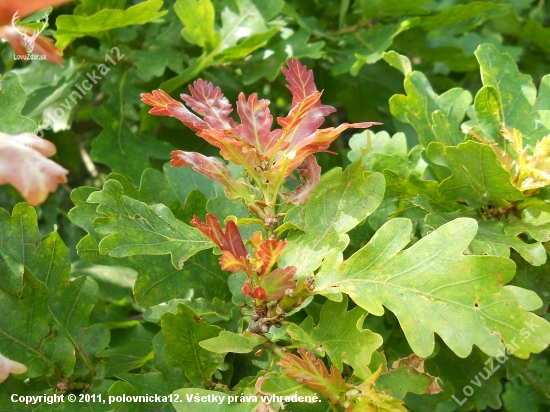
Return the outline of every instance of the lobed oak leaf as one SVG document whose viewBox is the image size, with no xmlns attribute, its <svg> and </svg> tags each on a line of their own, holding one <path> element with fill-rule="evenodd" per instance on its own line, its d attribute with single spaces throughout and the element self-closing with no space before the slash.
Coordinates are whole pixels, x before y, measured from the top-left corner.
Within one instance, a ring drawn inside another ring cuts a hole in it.
<svg viewBox="0 0 550 412">
<path fill-rule="evenodd" d="M 25 133 L 17 135 L 11 135 L 0 133 L 0 184 L 9 183 L 14 186 L 30 205 L 35 206 L 45 201 L 49 193 L 57 190 L 59 183 L 66 183 L 68 171 L 53 161 L 47 158 L 52 156 L 57 152 L 54 144 L 31 133 Z"/>
<path fill-rule="evenodd" d="M 227 98 L 224 96 L 219 87 L 215 87 L 212 83 L 199 79 L 192 84 L 189 88 L 192 95 L 181 94 L 182 100 L 197 113 L 204 116 L 204 122 L 208 124 L 210 128 L 223 129 L 230 129 L 236 123 L 229 116 L 233 109 Z"/>
<path fill-rule="evenodd" d="M 179 150 L 171 152 L 171 167 L 187 166 L 191 165 L 195 171 L 209 178 L 222 184 L 225 188 L 225 194 L 230 199 L 234 199 L 241 197 L 245 199 L 249 198 L 248 190 L 243 183 L 234 179 L 229 171 L 223 163 L 212 157 L 208 157 L 196 152 L 186 152 Z"/>
<path fill-rule="evenodd" d="M 296 380 L 319 391 L 331 402 L 335 404 L 339 402 L 341 395 L 347 391 L 348 387 L 337 368 L 332 364 L 330 374 L 322 361 L 306 350 L 302 348 L 297 348 L 301 358 L 293 354 L 288 353 L 280 360 L 279 364 L 287 376 Z"/>
<path fill-rule="evenodd" d="M 151 114 L 161 116 L 173 116 L 167 109 L 168 104 L 178 105 L 182 106 L 182 104 L 174 99 L 162 90 L 155 90 L 150 93 L 142 93 L 140 96 L 142 101 L 148 105 L 153 106 L 153 108 L 148 112 Z"/>
<path fill-rule="evenodd" d="M 258 153 L 264 153 L 271 149 L 278 139 L 280 135 L 280 131 L 271 131 L 273 120 L 268 107 L 270 100 L 258 99 L 257 93 L 253 93 L 247 100 L 244 94 L 240 93 L 238 98 L 237 107 L 237 111 L 243 124 L 238 125 L 235 130 L 235 134 L 243 141 L 255 147 Z"/>
<path fill-rule="evenodd" d="M 220 265 L 223 270 L 230 271 L 233 273 L 235 273 L 240 270 L 244 271 L 248 269 L 248 265 L 246 260 L 247 259 L 241 256 L 237 257 L 228 251 L 223 251 L 220 260 Z"/>
<path fill-rule="evenodd" d="M 265 291 L 270 301 L 274 301 L 282 299 L 286 294 L 288 290 L 294 291 L 296 288 L 296 282 L 292 280 L 296 273 L 296 267 L 292 266 L 284 268 L 278 268 L 268 274 L 261 277 L 259 282 Z"/>
<path fill-rule="evenodd" d="M 206 224 L 200 221 L 196 214 L 190 223 L 216 244 L 221 250 L 230 252 L 233 256 L 246 258 L 248 254 L 239 231 L 235 222 L 231 220 L 227 223 L 225 232 L 222 230 L 217 217 L 209 213 L 206 216 Z"/>
<path fill-rule="evenodd" d="M 273 267 L 286 246 L 287 240 L 278 241 L 274 239 L 268 239 L 264 240 L 261 232 L 254 232 L 253 236 L 251 237 L 250 242 L 252 244 L 255 257 L 254 261 L 258 263 L 257 270 L 261 276 L 266 273 Z"/>
</svg>

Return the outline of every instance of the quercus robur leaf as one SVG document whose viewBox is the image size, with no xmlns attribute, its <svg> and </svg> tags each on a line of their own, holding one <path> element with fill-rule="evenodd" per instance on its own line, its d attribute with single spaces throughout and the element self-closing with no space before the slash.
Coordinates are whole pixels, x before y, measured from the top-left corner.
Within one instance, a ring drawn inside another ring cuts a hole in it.
<svg viewBox="0 0 550 412">
<path fill-rule="evenodd" d="M 174 10 L 185 26 L 181 32 L 182 37 L 190 43 L 212 50 L 216 48 L 220 41 L 220 35 L 214 29 L 215 12 L 213 4 L 210 0 L 178 0 L 174 6 Z"/>
<path fill-rule="evenodd" d="M 546 262 L 547 257 L 544 247 L 539 243 L 527 243 L 523 240 L 517 237 L 505 233 L 503 225 L 499 222 L 483 222 L 479 223 L 478 232 L 468 249 L 474 254 L 481 255 L 485 254 L 490 255 L 509 257 L 511 248 L 515 250 L 527 261 L 534 266 L 539 266 Z"/>
<path fill-rule="evenodd" d="M 426 360 L 426 368 L 431 373 L 450 383 L 454 389 L 454 399 L 460 406 L 460 410 L 470 410 L 474 408 L 482 410 L 488 407 L 495 409 L 501 408 L 500 395 L 502 391 L 502 385 L 499 381 L 505 374 L 504 365 L 500 364 L 507 361 L 507 354 L 490 360 L 476 348 L 466 359 L 458 357 L 447 347 L 442 344 L 435 357 Z M 467 385 L 475 388 L 474 393 L 466 397 L 463 391 Z"/>
<path fill-rule="evenodd" d="M 374 315 L 381 315 L 386 307 L 396 315 L 411 347 L 419 356 L 426 357 L 433 352 L 435 331 L 458 356 L 465 357 L 470 353 L 474 344 L 493 357 L 514 339 L 520 338 L 520 331 L 530 325 L 538 332 L 530 335 L 513 354 L 526 359 L 530 354 L 542 351 L 550 341 L 550 323 L 529 312 L 540 307 L 541 302 L 534 292 L 511 286 L 504 286 L 514 277 L 514 263 L 502 257 L 463 255 L 476 233 L 477 225 L 473 219 L 461 218 L 446 224 L 422 239 L 406 250 L 401 251 L 410 241 L 412 225 L 410 220 L 396 217 L 380 228 L 370 242 L 343 263 L 342 256 L 337 250 L 332 252 L 316 277 L 316 292 L 335 298 L 342 292 L 347 294 L 360 306 Z"/>
<path fill-rule="evenodd" d="M 98 35 L 106 30 L 138 24 L 144 24 L 165 15 L 168 11 L 158 11 L 163 5 L 163 0 L 147 0 L 147 1 L 137 4 L 125 10 L 110 8 L 102 9 L 91 16 L 65 15 L 59 16 L 56 20 L 57 30 L 55 34 L 57 41 L 56 46 L 63 51 L 74 39 L 90 35 Z"/>
<path fill-rule="evenodd" d="M 430 142 L 438 142 L 448 145 L 455 145 L 463 141 L 463 135 L 457 130 L 472 100 L 471 94 L 465 90 L 457 88 L 452 89 L 440 95 L 436 95 L 425 75 L 421 72 L 413 71 L 405 77 L 404 85 L 407 95 L 394 95 L 390 100 L 390 111 L 399 121 L 411 124 L 417 132 L 421 144 L 426 148 Z"/>
<path fill-rule="evenodd" d="M 91 142 L 92 148 L 90 155 L 93 160 L 105 164 L 115 171 L 126 174 L 137 183 L 141 176 L 142 172 L 150 166 L 149 157 L 167 159 L 172 146 L 166 142 L 158 140 L 151 136 L 134 132 L 129 126 L 124 118 L 123 108 L 110 102 L 94 109 L 92 115 L 95 121 L 105 129 Z"/>
<path fill-rule="evenodd" d="M 94 221 L 94 228 L 100 233 L 106 235 L 99 243 L 100 253 L 116 257 L 123 257 L 137 255 L 159 255 L 170 254 L 175 268 L 181 269 L 185 261 L 199 251 L 213 247 L 212 243 L 206 240 L 193 228 L 176 219 L 170 209 L 161 204 L 150 206 L 124 195 L 124 190 L 121 184 L 115 180 L 110 180 L 105 183 L 103 190 L 89 195 L 88 202 L 98 204 L 97 212 L 108 217 L 99 218 Z"/>
<path fill-rule="evenodd" d="M 486 204 L 501 206 L 508 206 L 510 201 L 520 200 L 524 198 L 523 194 L 510 183 L 510 173 L 502 168 L 493 150 L 488 146 L 470 140 L 455 147 L 446 147 L 444 157 L 452 175 L 441 183 L 438 190 L 442 197 L 448 200 L 464 200 L 474 207 L 479 207 Z"/>
<path fill-rule="evenodd" d="M 344 250 L 349 241 L 346 233 L 356 226 L 377 208 L 382 201 L 385 184 L 383 176 L 378 173 L 367 175 L 363 172 L 362 162 L 358 161 L 349 166 L 343 171 L 339 168 L 333 169 L 324 175 L 319 183 L 312 193 L 308 202 L 305 206 L 303 212 L 305 216 L 304 229 L 305 234 L 295 233 L 288 237 L 288 245 L 280 258 L 279 265 L 284 266 L 292 265 L 297 267 L 298 274 L 317 269 L 328 251 L 335 247 Z"/>
<path fill-rule="evenodd" d="M 546 110 L 550 108 L 542 104 L 537 104 L 536 97 L 536 89 L 530 76 L 519 72 L 517 65 L 511 56 L 506 53 L 500 53 L 493 44 L 484 44 L 479 46 L 475 53 L 479 63 L 484 87 L 480 89 L 475 99 L 475 117 L 473 121 L 474 131 L 478 132 L 485 140 L 502 144 L 503 139 L 499 132 L 502 127 L 519 130 L 523 134 L 525 141 L 533 147 L 539 139 L 550 133 L 550 125 L 544 112 L 535 110 Z"/>
<path fill-rule="evenodd" d="M 69 171 L 47 158 L 56 154 L 56 148 L 54 144 L 31 133 L 25 133 L 17 135 L 11 135 L 0 133 L 0 185 L 8 183 L 14 186 L 30 205 L 36 206 L 45 201 L 50 192 L 55 192 L 60 183 L 66 183 Z"/>
<path fill-rule="evenodd" d="M 237 353 L 250 353 L 254 348 L 267 342 L 267 338 L 253 333 L 245 332 L 238 334 L 223 330 L 217 337 L 204 340 L 199 343 L 201 347 L 215 353 L 226 353 L 230 352 Z"/>
<path fill-rule="evenodd" d="M 213 353 L 199 346 L 199 342 L 218 336 L 221 330 L 219 327 L 208 325 L 202 320 L 190 309 L 187 306 L 179 304 L 177 314 L 167 313 L 163 315 L 161 319 L 162 327 L 162 332 L 166 340 L 166 344 L 163 350 L 163 360 L 170 365 L 184 369 L 186 377 L 195 385 L 208 384 L 211 380 L 212 375 L 222 366 L 224 356 Z"/>
<path fill-rule="evenodd" d="M 2 112 L 0 119 L 0 132 L 7 134 L 15 135 L 25 133 L 31 133 L 36 131 L 37 125 L 35 121 L 20 114 L 25 104 L 27 96 L 23 88 L 20 83 L 18 76 L 14 72 L 9 72 L 4 75 L 0 75 L 0 108 Z"/>
<path fill-rule="evenodd" d="M 222 37 L 221 48 L 222 50 L 232 46 L 235 46 L 240 39 L 264 32 L 269 30 L 265 23 L 277 15 L 283 6 L 284 2 L 280 0 L 265 2 L 254 0 L 237 0 L 234 8 L 227 5 L 222 9 L 221 16 L 222 26 L 220 32 Z"/>
<path fill-rule="evenodd" d="M 7 310 L 17 310 L 30 318 L 4 325 L 4 338 L 8 340 L 18 336 L 8 349 L 2 351 L 6 355 L 16 358 L 20 356 L 31 356 L 31 363 L 26 363 L 29 368 L 29 376 L 35 376 L 48 373 L 48 369 L 54 365 L 64 376 L 94 374 L 94 366 L 91 358 L 109 342 L 109 332 L 106 326 L 99 324 L 88 327 L 90 313 L 98 298 L 98 287 L 95 281 L 88 277 L 81 277 L 70 281 L 70 258 L 66 247 L 56 231 L 41 239 L 36 220 L 36 212 L 28 205 L 21 203 L 15 207 L 11 217 L 4 211 L 0 211 L 0 238 L 5 239 L 1 246 L 10 252 L 10 257 L 25 266 L 25 285 L 22 292 L 24 299 L 14 301 L 7 295 L 2 297 L 4 307 L 15 306 Z M 91 332 L 94 336 L 94 343 L 88 343 L 87 338 Z M 17 331 L 22 326 L 29 328 L 28 332 Z M 32 352 L 34 347 L 40 347 L 39 351 Z M 49 331 L 56 336 L 45 336 Z M 41 373 L 37 373 L 37 368 L 41 368 Z M 22 351 L 19 345 L 25 346 Z M 39 326 L 33 322 L 41 322 Z"/>
<path fill-rule="evenodd" d="M 299 356 L 289 353 L 282 357 L 279 364 L 287 376 L 297 380 L 302 383 L 315 389 L 322 393 L 325 397 L 333 403 L 337 403 L 340 399 L 341 394 L 347 391 L 348 388 L 339 371 L 333 364 L 330 369 L 330 373 L 321 360 L 315 358 L 315 356 L 304 349 L 298 347 Z"/>
<path fill-rule="evenodd" d="M 339 371 L 343 372 L 343 362 L 353 367 L 355 375 L 365 380 L 372 374 L 368 367 L 372 353 L 382 344 L 382 336 L 362 328 L 366 315 L 365 311 L 358 307 L 354 307 L 351 311 L 347 311 L 348 301 L 345 297 L 340 303 L 328 301 L 321 310 L 319 323 L 315 326 L 310 316 L 299 326 L 292 324 L 288 325 L 287 331 L 295 345 L 303 345 L 303 339 L 306 338 L 306 347 L 310 347 L 313 342 L 314 346 L 311 351 L 323 356 L 325 352 L 329 356 L 331 363 L 337 367 Z"/>
<path fill-rule="evenodd" d="M 176 298 L 185 297 L 190 289 L 194 289 L 196 296 L 203 296 L 209 299 L 216 297 L 223 299 L 228 297 L 227 276 L 219 267 L 218 258 L 209 251 L 200 252 L 189 259 L 182 269 L 176 269 L 172 264 L 169 256 L 156 256 L 138 255 L 121 258 L 115 258 L 99 253 L 99 243 L 103 237 L 93 229 L 93 221 L 104 216 L 97 212 L 97 205 L 86 202 L 90 194 L 98 190 L 93 188 L 83 187 L 74 190 L 71 196 L 76 207 L 69 212 L 69 216 L 72 222 L 86 230 L 89 234 L 79 242 L 77 249 L 81 258 L 92 263 L 105 265 L 126 266 L 134 269 L 139 273 L 134 286 L 134 295 L 138 303 L 144 306 L 150 306 Z M 151 204 L 162 203 L 170 207 L 175 215 L 183 212 L 178 197 L 167 180 L 159 172 L 149 169 L 144 172 L 141 182 L 140 190 L 136 190 L 128 180 L 120 175 L 112 174 L 108 177 L 116 180 L 124 187 L 124 191 L 137 200 Z"/>
</svg>

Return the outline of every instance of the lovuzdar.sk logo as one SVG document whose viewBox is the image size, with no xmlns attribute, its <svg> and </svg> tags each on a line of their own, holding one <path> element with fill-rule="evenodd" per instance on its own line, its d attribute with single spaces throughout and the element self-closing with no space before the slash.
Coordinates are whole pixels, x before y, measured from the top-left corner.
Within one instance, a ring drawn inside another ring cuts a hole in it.
<svg viewBox="0 0 550 412">
<path fill-rule="evenodd" d="M 24 60 L 28 60 L 28 57 L 30 55 L 32 54 L 35 47 L 35 43 L 39 35 L 44 31 L 48 24 L 49 20 L 48 16 L 49 15 L 45 14 L 45 20 L 39 30 L 35 30 L 31 28 L 20 25 L 20 17 L 18 11 L 16 11 L 12 18 L 11 24 L 15 31 L 17 31 L 21 36 L 24 42 L 25 49 L 28 55 L 26 56 L 18 56 L 18 58 Z"/>
</svg>

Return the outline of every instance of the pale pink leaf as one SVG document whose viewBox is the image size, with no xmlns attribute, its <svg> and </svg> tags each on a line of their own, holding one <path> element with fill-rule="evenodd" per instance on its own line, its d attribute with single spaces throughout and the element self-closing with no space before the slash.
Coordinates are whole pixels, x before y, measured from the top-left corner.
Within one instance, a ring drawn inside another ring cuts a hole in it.
<svg viewBox="0 0 550 412">
<path fill-rule="evenodd" d="M 10 373 L 17 374 L 21 374 L 27 372 L 27 367 L 20 363 L 9 359 L 5 357 L 0 353 L 0 383 L 4 382 L 8 377 Z"/>
<path fill-rule="evenodd" d="M 56 152 L 55 144 L 30 133 L 26 133 L 14 136 L 0 133 L 0 184 L 10 184 L 16 188 L 23 197 L 30 205 L 35 206 L 45 201 L 49 193 L 57 190 L 59 183 L 66 183 L 68 171 L 45 156 L 53 156 Z"/>
</svg>

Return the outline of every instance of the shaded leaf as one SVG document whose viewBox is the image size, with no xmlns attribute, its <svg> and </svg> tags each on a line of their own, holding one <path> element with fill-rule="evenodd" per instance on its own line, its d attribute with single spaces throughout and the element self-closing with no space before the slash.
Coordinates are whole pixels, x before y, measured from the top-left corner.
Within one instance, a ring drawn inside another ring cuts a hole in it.
<svg viewBox="0 0 550 412">
<path fill-rule="evenodd" d="M 179 304 L 177 314 L 167 313 L 162 316 L 162 332 L 166 340 L 166 344 L 163 350 L 163 359 L 167 364 L 184 369 L 186 377 L 195 385 L 199 385 L 202 383 L 208 384 L 211 380 L 212 375 L 222 366 L 224 356 L 215 354 L 199 346 L 199 342 L 215 337 L 220 333 L 221 329 L 215 326 L 210 326 L 203 321 L 190 309 L 187 306 Z"/>
</svg>

